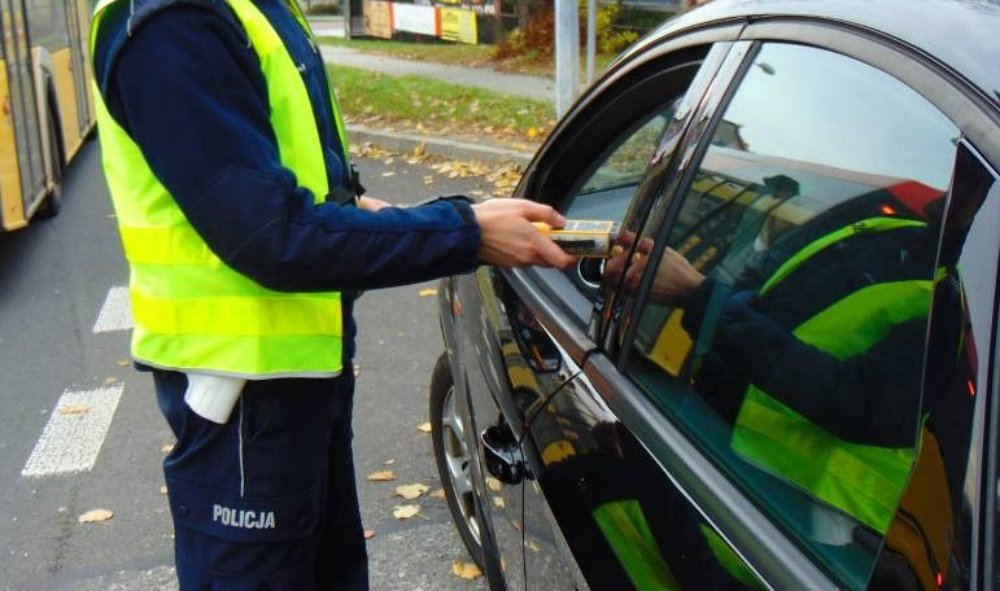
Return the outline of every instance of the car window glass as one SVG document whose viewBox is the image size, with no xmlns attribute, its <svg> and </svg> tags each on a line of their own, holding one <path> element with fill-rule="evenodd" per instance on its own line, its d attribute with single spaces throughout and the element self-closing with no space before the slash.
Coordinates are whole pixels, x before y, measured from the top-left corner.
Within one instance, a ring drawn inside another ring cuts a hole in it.
<svg viewBox="0 0 1000 591">
<path fill-rule="evenodd" d="M 761 47 L 717 124 L 664 241 L 651 233 L 635 238 L 624 286 L 646 289 L 626 370 L 664 413 L 682 426 L 732 479 L 828 572 L 848 588 L 864 588 L 907 481 L 919 446 L 922 371 L 933 286 L 939 277 L 936 261 L 944 203 L 955 162 L 958 129 L 925 99 L 887 74 L 839 54 L 802 46 L 772 44 Z"/>
<path fill-rule="evenodd" d="M 611 148 L 590 168 L 594 171 L 583 177 L 580 188 L 560 209 L 569 219 L 583 219 L 622 221 L 636 189 L 643 177 L 650 159 L 659 144 L 660 139 L 674 112 L 674 100 L 668 105 L 641 119 L 625 130 L 611 143 Z"/>
</svg>

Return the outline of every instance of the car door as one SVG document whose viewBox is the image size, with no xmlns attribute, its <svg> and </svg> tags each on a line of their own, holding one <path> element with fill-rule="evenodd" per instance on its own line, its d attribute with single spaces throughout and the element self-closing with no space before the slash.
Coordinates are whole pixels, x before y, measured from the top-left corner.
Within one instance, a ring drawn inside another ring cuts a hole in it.
<svg viewBox="0 0 1000 591">
<path fill-rule="evenodd" d="M 482 500 L 480 506 L 498 557 L 489 568 L 494 587 L 500 578 L 508 588 L 523 588 L 525 574 L 534 580 L 537 571 L 561 584 L 587 587 L 586 577 L 576 569 L 565 533 L 551 526 L 555 519 L 543 498 L 545 466 L 572 455 L 582 455 L 596 444 L 590 432 L 595 415 L 602 412 L 593 397 L 565 412 L 550 412 L 567 400 L 578 401 L 580 362 L 595 345 L 586 334 L 598 292 L 601 268 L 599 259 L 587 260 L 566 273 L 553 270 L 503 274 L 489 267 L 457 280 L 456 296 L 463 320 L 462 341 L 456 348 L 466 369 L 468 422 L 481 452 L 473 479 Z M 641 60 L 611 76 L 598 100 L 576 113 L 555 133 L 527 173 L 518 194 L 550 202 L 570 217 L 621 220 L 635 201 L 639 185 L 668 124 L 674 123 L 674 111 L 709 48 L 703 45 L 677 55 Z M 557 324 L 542 325 L 537 315 L 540 307 L 558 317 Z M 570 536 L 581 549 L 589 546 L 576 531 Z"/>
<path fill-rule="evenodd" d="M 728 96 L 674 166 L 649 214 L 652 222 L 626 240 L 608 267 L 620 270 L 625 292 L 606 313 L 605 349 L 589 357 L 584 372 L 622 424 L 621 445 L 637 501 L 676 588 L 965 588 L 983 586 L 984 567 L 977 557 L 984 529 L 991 529 L 995 492 L 986 488 L 980 435 L 990 432 L 985 403 L 993 379 L 981 352 L 992 352 L 997 258 L 995 167 L 996 108 L 973 100 L 947 71 L 919 61 L 912 53 L 841 30 L 798 22 L 783 28 L 775 23 L 748 27 L 743 38 L 760 39 L 744 58 Z"/>
<path fill-rule="evenodd" d="M 467 352 L 468 381 L 470 422 L 480 439 L 485 521 L 490 524 L 499 557 L 497 568 L 509 589 L 543 584 L 561 588 L 630 588 L 629 563 L 618 556 L 613 545 L 617 525 L 594 514 L 607 499 L 622 465 L 614 446 L 614 418 L 581 374 L 581 362 L 596 346 L 591 337 L 595 314 L 612 290 L 599 290 L 603 266 L 599 259 L 585 259 L 569 272 L 537 269 L 502 273 L 483 268 L 473 277 L 460 279 L 459 293 L 474 294 L 461 302 L 471 342 L 459 348 Z M 550 202 L 570 219 L 610 219 L 640 224 L 647 172 L 658 167 L 690 121 L 690 115 L 730 49 L 729 44 L 707 45 L 703 39 L 656 49 L 611 73 L 558 129 L 529 170 L 517 194 Z M 738 29 L 720 28 L 717 38 L 734 37 Z"/>
</svg>

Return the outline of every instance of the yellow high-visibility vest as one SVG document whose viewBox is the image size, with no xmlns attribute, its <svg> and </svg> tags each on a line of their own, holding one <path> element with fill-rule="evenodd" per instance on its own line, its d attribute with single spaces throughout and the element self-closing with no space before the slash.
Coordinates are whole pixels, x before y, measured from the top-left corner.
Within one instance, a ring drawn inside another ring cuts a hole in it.
<svg viewBox="0 0 1000 591">
<path fill-rule="evenodd" d="M 342 314 L 340 293 L 285 293 L 268 289 L 223 263 L 195 231 L 165 187 L 158 181 L 138 146 L 110 115 L 97 86 L 93 83 L 103 163 L 130 271 L 130 297 L 135 323 L 131 346 L 134 359 L 157 368 L 260 379 L 284 377 L 333 377 L 342 371 Z M 226 0 L 242 25 L 259 60 L 267 86 L 271 123 L 276 136 L 281 162 L 319 202 L 330 192 L 321 141 L 305 83 L 283 41 L 262 12 L 249 0 Z M 95 7 L 90 39 L 92 56 L 103 15 L 111 4 L 128 0 L 103 0 Z M 331 96 L 334 117 L 339 129 L 344 161 L 348 162 L 346 135 L 335 97 Z M 287 1 L 307 35 L 309 30 L 294 0 Z"/>
</svg>

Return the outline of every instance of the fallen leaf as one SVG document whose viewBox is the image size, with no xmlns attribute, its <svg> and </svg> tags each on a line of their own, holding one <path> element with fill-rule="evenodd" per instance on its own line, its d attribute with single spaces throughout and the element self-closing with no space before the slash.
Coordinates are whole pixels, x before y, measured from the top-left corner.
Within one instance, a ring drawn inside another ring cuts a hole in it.
<svg viewBox="0 0 1000 591">
<path fill-rule="evenodd" d="M 83 514 L 78 517 L 78 523 L 88 523 L 103 522 L 112 518 L 114 514 L 112 511 L 105 509 L 94 509 Z"/>
<path fill-rule="evenodd" d="M 361 368 L 360 365 L 355 365 L 353 370 L 354 374 L 355 377 L 359 377 L 361 372 Z"/>
<path fill-rule="evenodd" d="M 539 546 L 532 541 L 528 539 L 525 543 L 525 547 L 530 550 L 536 553 L 540 551 L 540 550 Z"/>
<path fill-rule="evenodd" d="M 391 171 L 385 171 L 387 172 L 383 172 L 381 176 L 384 177 L 390 177 L 395 175 L 395 172 Z"/>
<path fill-rule="evenodd" d="M 66 415 L 81 415 L 88 414 L 92 407 L 81 404 L 68 404 L 60 407 L 58 409 L 59 414 Z"/>
<path fill-rule="evenodd" d="M 420 297 L 432 297 L 437 295 L 438 290 L 433 288 L 428 288 L 419 291 Z"/>
<path fill-rule="evenodd" d="M 416 483 L 408 485 L 401 485 L 396 487 L 395 491 L 397 495 L 402 497 L 407 500 L 412 500 L 419 497 L 429 490 L 429 486 L 419 483 Z"/>
<path fill-rule="evenodd" d="M 382 463 L 384 463 L 384 465 L 392 465 L 395 463 L 395 459 L 389 459 Z"/>
<path fill-rule="evenodd" d="M 431 423 L 429 422 L 425 422 L 417 427 L 419 431 L 426 433 L 430 433 L 432 429 L 431 427 Z"/>
<path fill-rule="evenodd" d="M 533 139 L 537 138 L 540 134 L 540 132 L 537 128 L 533 127 L 531 127 L 530 129 L 529 127 L 527 134 L 529 138 Z"/>
<path fill-rule="evenodd" d="M 433 491 L 428 495 L 433 498 L 442 500 L 446 500 L 446 493 L 444 489 L 440 488 Z"/>
<path fill-rule="evenodd" d="M 107 385 L 113 384 L 117 382 L 118 380 L 117 378 L 113 377 L 109 377 L 104 380 L 104 384 Z"/>
<path fill-rule="evenodd" d="M 375 530 L 371 529 L 368 529 L 364 530 L 364 539 L 369 540 L 369 539 L 373 539 L 376 535 L 376 534 Z"/>
<path fill-rule="evenodd" d="M 473 580 L 482 576 L 482 572 L 477 565 L 460 560 L 456 560 L 453 564 L 452 569 L 452 573 L 457 577 L 466 580 Z"/>
<path fill-rule="evenodd" d="M 160 494 L 162 495 L 166 495 L 168 491 L 167 486 L 164 485 L 160 487 Z"/>
<path fill-rule="evenodd" d="M 420 505 L 413 504 L 409 505 L 396 506 L 394 509 L 393 516 L 397 519 L 402 520 L 411 518 L 419 514 L 421 509 Z"/>
<path fill-rule="evenodd" d="M 503 498 L 501 497 L 494 497 L 493 499 L 495 507 L 500 508 L 505 508 L 505 502 Z"/>
<path fill-rule="evenodd" d="M 424 156 L 426 152 L 426 142 L 422 142 L 416 146 L 413 150 L 413 155 L 417 157 Z"/>
<path fill-rule="evenodd" d="M 128 366 L 132 363 L 130 359 L 121 359 L 117 361 L 117 365 L 124 367 Z"/>
<path fill-rule="evenodd" d="M 489 489 L 494 492 L 500 492 L 502 488 L 502 483 L 498 479 L 491 477 L 486 477 L 486 483 Z"/>
<path fill-rule="evenodd" d="M 378 471 L 373 473 L 368 476 L 368 480 L 373 481 L 391 481 L 395 480 L 395 475 L 393 471 L 389 470 L 385 470 L 383 471 Z"/>
<path fill-rule="evenodd" d="M 166 444 L 161 447 L 161 452 L 165 454 L 168 454 L 172 452 L 174 448 L 175 444 Z"/>
</svg>

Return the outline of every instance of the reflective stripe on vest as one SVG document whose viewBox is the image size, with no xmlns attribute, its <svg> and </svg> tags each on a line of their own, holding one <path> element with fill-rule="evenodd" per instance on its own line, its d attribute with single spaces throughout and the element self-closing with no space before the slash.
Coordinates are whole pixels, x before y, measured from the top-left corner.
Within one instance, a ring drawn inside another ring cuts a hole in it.
<svg viewBox="0 0 1000 591">
<path fill-rule="evenodd" d="M 152 171 L 137 145 L 110 115 L 97 86 L 93 84 L 103 162 L 130 271 L 130 294 L 135 327 L 132 337 L 132 354 L 137 360 L 155 367 L 257 378 L 290 377 L 333 377 L 342 370 L 342 313 L 339 293 L 287 293 L 270 290 L 227 266 L 212 253 Z M 305 83 L 276 31 L 250 0 L 226 0 L 246 32 L 259 61 L 267 85 L 271 124 L 276 136 L 281 163 L 294 173 L 300 185 L 311 191 L 317 204 L 330 192 L 321 142 Z M 91 55 L 104 11 L 117 0 L 103 0 L 96 6 L 91 31 Z M 347 163 L 346 141 L 338 106 L 333 98 L 333 119 L 338 122 Z M 308 28 L 292 1 L 290 6 L 308 35 Z"/>
<path fill-rule="evenodd" d="M 637 591 L 672 591 L 681 589 L 669 567 L 664 560 L 639 503 L 633 499 L 606 502 L 593 510 L 592 515 L 600 530 Z"/>
<path fill-rule="evenodd" d="M 847 442 L 831 434 L 756 386 L 750 385 L 735 424 L 731 444 L 733 450 L 758 465 L 805 489 L 813 496 L 838 508 L 882 534 L 886 532 L 893 518 L 914 461 L 915 451 L 912 447 L 892 448 Z M 802 342 L 816 347 L 841 361 L 864 353 L 883 340 L 896 325 L 927 317 L 933 288 L 932 280 L 916 279 L 876 284 L 858 290 L 816 314 L 795 328 L 793 334 Z M 910 227 L 926 227 L 924 222 L 873 217 L 820 238 L 803 249 L 779 268 L 760 291 L 764 295 L 810 258 L 824 249 L 860 232 L 881 232 Z"/>
</svg>

